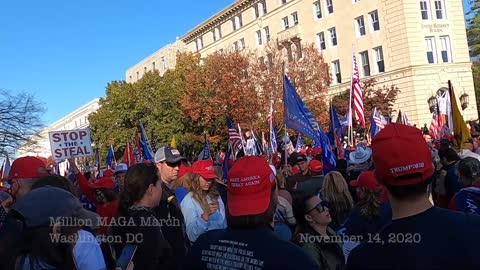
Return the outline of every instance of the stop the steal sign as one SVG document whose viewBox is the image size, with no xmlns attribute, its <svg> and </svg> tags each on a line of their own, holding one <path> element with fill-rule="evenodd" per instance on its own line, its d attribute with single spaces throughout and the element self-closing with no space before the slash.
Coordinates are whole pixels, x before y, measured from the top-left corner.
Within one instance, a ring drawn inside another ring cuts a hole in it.
<svg viewBox="0 0 480 270">
<path fill-rule="evenodd" d="M 76 130 L 59 131 L 49 132 L 49 137 L 53 160 L 61 160 L 66 159 L 71 157 L 88 156 L 92 155 L 93 151 L 91 145 L 90 133 L 89 129 L 80 129 Z"/>
</svg>

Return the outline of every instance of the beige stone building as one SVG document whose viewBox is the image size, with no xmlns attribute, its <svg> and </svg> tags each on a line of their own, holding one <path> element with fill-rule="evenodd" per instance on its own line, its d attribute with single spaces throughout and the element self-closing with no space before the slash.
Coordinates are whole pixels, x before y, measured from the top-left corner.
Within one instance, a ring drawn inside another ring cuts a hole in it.
<svg viewBox="0 0 480 270">
<path fill-rule="evenodd" d="M 447 81 L 451 79 L 457 98 L 465 92 L 469 95 L 470 102 L 464 113 L 465 120 L 477 118 L 477 113 L 471 68 L 466 37 L 463 6 L 461 0 L 328 0 L 237 0 L 191 30 L 175 43 L 177 50 L 197 51 L 203 55 L 230 50 L 243 50 L 256 51 L 260 57 L 264 48 L 280 44 L 297 53 L 301 52 L 301 45 L 307 43 L 314 43 L 323 54 L 326 61 L 330 63 L 333 82 L 328 91 L 332 94 L 349 88 L 352 66 L 352 52 L 356 55 L 360 78 L 374 77 L 380 86 L 395 84 L 401 91 L 394 109 L 400 109 L 406 113 L 411 122 L 420 126 L 431 121 L 427 100 L 442 87 L 447 87 Z M 127 71 L 128 82 L 133 82 L 158 62 L 158 58 L 165 55 L 164 50 L 172 51 L 169 45 L 150 56 Z M 173 64 L 169 57 L 168 61 Z"/>
</svg>

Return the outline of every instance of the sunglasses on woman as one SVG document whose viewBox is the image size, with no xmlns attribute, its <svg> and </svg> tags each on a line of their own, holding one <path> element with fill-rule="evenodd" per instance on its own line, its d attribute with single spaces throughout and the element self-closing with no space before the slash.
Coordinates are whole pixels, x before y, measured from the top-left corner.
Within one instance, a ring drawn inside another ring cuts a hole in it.
<svg viewBox="0 0 480 270">
<path fill-rule="evenodd" d="M 327 202 L 325 201 L 321 201 L 321 202 L 316 205 L 316 206 L 306 212 L 308 213 L 314 211 L 312 210 L 317 210 L 321 213 L 322 213 L 329 210 L 329 206 Z"/>
</svg>

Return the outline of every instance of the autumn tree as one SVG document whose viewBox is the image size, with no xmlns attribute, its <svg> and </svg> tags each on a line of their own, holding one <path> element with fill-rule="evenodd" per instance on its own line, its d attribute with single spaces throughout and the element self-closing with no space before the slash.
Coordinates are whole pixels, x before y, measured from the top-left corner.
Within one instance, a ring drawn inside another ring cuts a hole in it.
<svg viewBox="0 0 480 270">
<path fill-rule="evenodd" d="M 277 130 L 281 127 L 284 120 L 283 115 L 284 108 L 283 101 L 283 81 L 282 72 L 284 64 L 285 66 L 285 71 L 288 77 L 292 82 L 297 92 L 306 103 L 321 125 L 324 127 L 328 120 L 328 106 L 326 102 L 327 88 L 330 82 L 329 65 L 325 63 L 322 55 L 313 44 L 306 44 L 301 49 L 291 44 L 280 44 L 275 42 L 271 42 L 266 45 L 264 51 L 258 52 L 261 56 L 254 60 L 252 66 L 253 74 L 252 79 L 261 93 L 260 97 L 262 106 L 257 109 L 264 116 L 260 126 L 267 127 L 266 117 L 268 113 L 270 101 L 274 100 L 274 122 Z"/>
<path fill-rule="evenodd" d="M 180 97 L 180 102 L 183 113 L 190 119 L 193 126 L 203 127 L 205 132 L 211 135 L 210 140 L 215 143 L 226 138 L 226 114 L 231 115 L 237 123 L 246 128 L 252 128 L 256 126 L 258 118 L 257 112 L 261 101 L 253 80 L 250 79 L 249 68 L 249 57 L 239 52 L 230 52 L 222 54 L 212 54 L 200 60 L 189 70 L 185 73 L 185 94 Z"/>
<path fill-rule="evenodd" d="M 364 114 L 367 128 L 370 124 L 370 116 L 372 112 L 375 107 L 384 115 L 390 115 L 394 112 L 393 108 L 399 92 L 401 91 L 393 84 L 389 86 L 384 85 L 380 87 L 377 84 L 376 80 L 372 78 L 362 81 L 363 100 L 364 108 Z M 336 108 L 340 118 L 347 114 L 348 110 L 349 98 L 349 89 L 348 89 L 336 95 L 333 99 L 333 103 Z"/>
</svg>

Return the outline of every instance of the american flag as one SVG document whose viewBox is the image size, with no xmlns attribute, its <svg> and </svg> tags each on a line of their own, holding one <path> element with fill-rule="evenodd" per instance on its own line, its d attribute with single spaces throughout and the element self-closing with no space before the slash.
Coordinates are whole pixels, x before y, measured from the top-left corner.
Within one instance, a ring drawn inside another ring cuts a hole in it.
<svg viewBox="0 0 480 270">
<path fill-rule="evenodd" d="M 356 60 L 355 54 L 353 54 L 352 72 L 352 76 L 351 89 L 353 89 L 353 96 L 354 110 L 355 120 L 363 126 L 361 127 L 365 127 L 364 108 L 363 103 L 363 99 L 362 88 L 360 82 L 358 68 Z"/>
<path fill-rule="evenodd" d="M 396 123 L 402 124 L 405 125 L 409 125 L 409 120 L 406 114 L 407 113 L 405 113 L 400 110 L 399 109 L 399 113 L 397 117 Z"/>
<path fill-rule="evenodd" d="M 430 136 L 434 139 L 440 139 L 440 135 L 443 123 L 442 124 L 442 119 L 438 112 L 438 106 L 434 111 L 433 113 L 432 120 L 431 122 L 429 132 L 430 130 Z"/>
<path fill-rule="evenodd" d="M 233 150 L 234 148 L 234 153 L 243 149 L 243 147 L 241 137 L 239 133 L 238 133 L 235 127 L 233 120 L 229 117 L 227 117 L 227 123 L 229 134 L 229 141 L 232 147 Z"/>
<path fill-rule="evenodd" d="M 386 119 L 382 116 L 380 114 L 377 110 L 378 109 L 374 108 L 373 119 L 374 120 L 376 125 L 379 130 L 379 131 L 385 127 L 386 123 Z"/>
<path fill-rule="evenodd" d="M 156 141 L 154 134 L 154 130 L 152 128 L 151 133 L 151 143 L 152 153 L 155 154 L 157 150 Z"/>
</svg>

